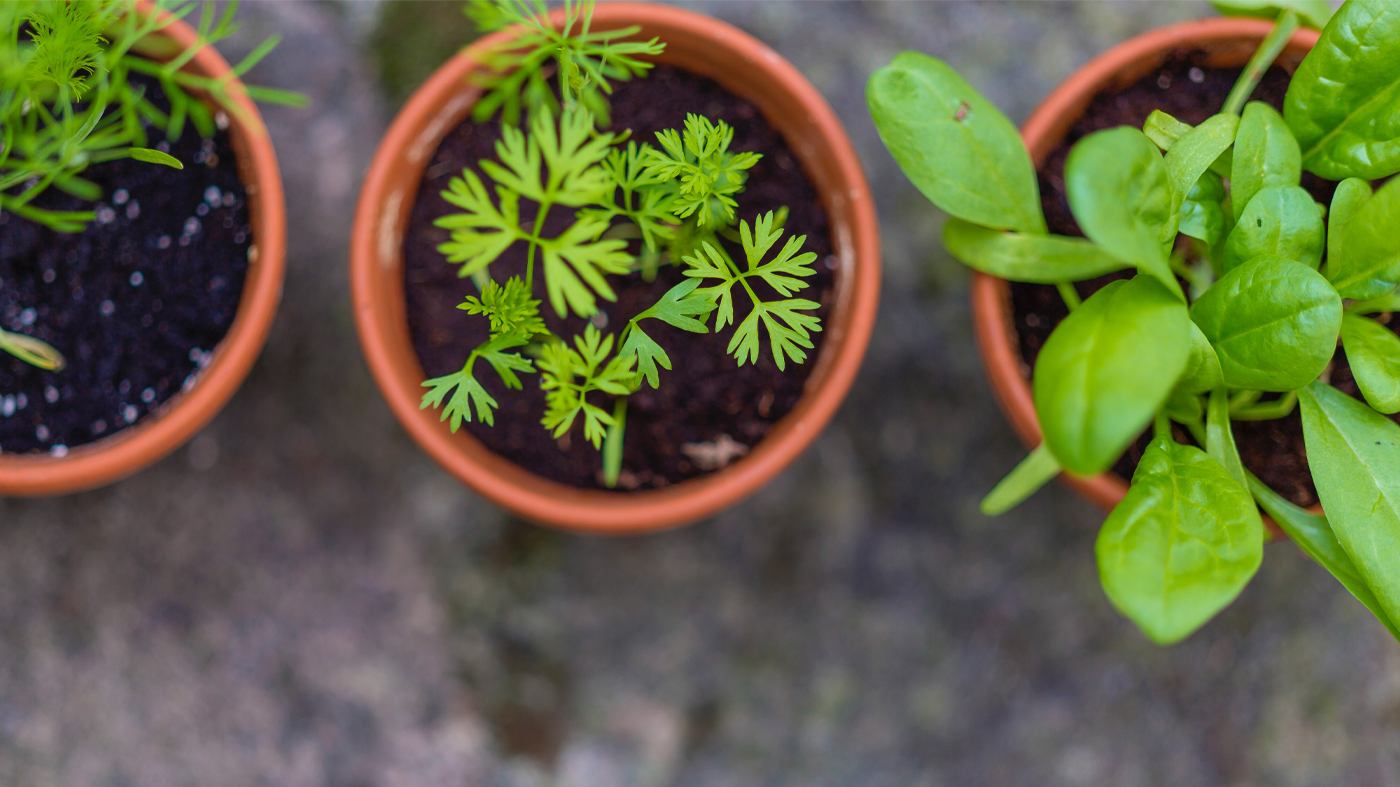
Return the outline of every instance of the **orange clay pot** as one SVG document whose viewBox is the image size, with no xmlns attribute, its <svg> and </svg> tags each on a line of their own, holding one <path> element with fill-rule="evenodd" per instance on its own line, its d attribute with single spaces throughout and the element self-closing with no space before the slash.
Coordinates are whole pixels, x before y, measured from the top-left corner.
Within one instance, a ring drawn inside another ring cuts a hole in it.
<svg viewBox="0 0 1400 787">
<path fill-rule="evenodd" d="M 417 443 L 448 472 L 496 503 L 530 520 L 580 532 L 616 534 L 652 531 L 692 522 L 731 506 L 768 482 L 814 440 L 842 401 L 859 369 L 876 318 L 880 273 L 879 240 L 874 206 L 862 168 L 840 122 L 822 97 L 795 68 L 763 43 L 720 21 L 678 8 L 640 3 L 602 3 L 595 9 L 594 30 L 641 26 L 640 38 L 659 37 L 667 49 L 655 60 L 714 80 L 732 93 L 754 104 L 784 137 L 818 191 L 829 216 L 838 267 L 835 305 L 824 325 L 825 340 L 799 404 L 746 457 L 720 471 L 661 490 L 633 492 L 583 490 L 544 479 L 494 453 L 465 431 L 453 434 L 435 411 L 420 411 L 424 373 L 412 347 L 405 310 L 402 251 L 403 235 L 426 164 L 445 135 L 467 118 L 481 91 L 468 80 L 484 50 L 511 39 L 510 29 L 483 38 L 445 64 L 410 99 L 389 129 L 368 171 L 355 217 L 350 260 L 352 293 L 361 342 L 374 377 L 394 414 Z"/>
<path fill-rule="evenodd" d="M 155 412 L 134 425 L 98 441 L 74 448 L 64 457 L 0 454 L 0 496 L 41 496 L 65 494 L 100 487 L 135 473 L 178 449 L 215 416 L 231 398 L 249 372 L 265 342 L 281 298 L 284 270 L 286 227 L 282 184 L 274 150 L 255 105 L 244 96 L 236 98 L 252 121 L 249 125 L 230 115 L 229 132 L 247 195 L 253 237 L 242 298 L 231 328 L 189 390 L 178 393 Z M 194 44 L 198 35 L 189 25 L 175 20 L 142 44 L 141 51 L 155 54 L 171 49 L 160 37 L 175 41 L 181 50 Z M 185 68 L 190 72 L 216 78 L 231 71 L 227 62 L 211 47 L 205 46 Z M 149 2 L 141 2 L 136 12 L 147 14 L 155 9 Z"/>
<path fill-rule="evenodd" d="M 1126 88 L 1161 66 L 1174 52 L 1208 52 L 1208 65 L 1218 67 L 1242 67 L 1273 27 L 1268 20 L 1213 18 L 1160 28 L 1123 42 L 1088 63 L 1053 91 L 1022 125 L 1022 137 L 1037 168 L 1061 142 L 1095 96 L 1104 91 Z M 1040 445 L 1042 436 L 1013 325 L 1008 281 L 974 271 L 971 289 L 975 326 L 984 364 L 1000 406 L 1027 447 Z M 1114 508 L 1127 492 L 1128 482 L 1110 471 L 1090 478 L 1064 473 L 1061 477 L 1071 487 L 1104 509 Z M 1317 30 L 1299 29 L 1275 63 L 1292 72 L 1319 39 Z"/>
</svg>

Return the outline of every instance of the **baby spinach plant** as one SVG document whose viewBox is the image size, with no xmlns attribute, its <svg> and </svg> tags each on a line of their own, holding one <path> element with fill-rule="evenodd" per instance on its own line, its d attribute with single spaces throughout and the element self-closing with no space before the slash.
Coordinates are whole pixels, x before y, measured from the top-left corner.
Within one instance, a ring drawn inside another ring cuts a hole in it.
<svg viewBox="0 0 1400 787">
<path fill-rule="evenodd" d="M 199 42 L 183 51 L 154 36 L 171 21 L 189 16 L 198 5 L 193 2 L 156 2 L 170 17 L 136 13 L 136 0 L 85 0 L 81 2 L 13 2 L 0 4 L 0 212 L 9 212 L 60 232 L 79 232 L 96 216 L 92 210 L 71 211 L 42 208 L 35 201 L 51 187 L 89 202 L 102 198 L 101 187 L 81 175 L 92 164 L 126 158 L 182 169 L 182 163 L 150 145 L 148 125 L 161 129 L 170 140 L 180 137 L 188 121 L 205 137 L 215 134 L 215 112 L 189 91 L 200 91 L 220 108 L 241 117 L 246 113 L 234 100 L 235 78 L 247 72 L 279 42 L 276 35 L 262 42 L 225 77 L 214 79 L 181 71 L 201 48 L 236 33 L 237 0 L 220 10 L 206 3 L 197 27 Z M 64 365 L 63 355 L 47 344 L 27 335 L 0 330 L 0 349 L 39 367 L 56 371 Z M 297 93 L 246 86 L 246 94 L 258 100 L 297 105 L 305 103 Z M 134 72 L 158 80 L 171 109 L 162 110 L 147 96 L 144 85 L 129 78 Z"/>
<path fill-rule="evenodd" d="M 1086 238 L 1050 236 L 1042 215 L 1035 168 L 1013 125 L 946 64 L 925 55 L 906 51 L 869 80 L 867 102 L 885 144 L 913 184 L 949 216 L 943 236 L 949 252 L 974 269 L 1015 281 L 1058 285 L 1070 310 L 1036 358 L 1032 388 L 1044 442 L 982 501 L 989 515 L 1006 511 L 1062 471 L 1086 477 L 1106 471 L 1147 427 L 1153 435 L 1125 497 L 1103 525 L 1096 548 L 1101 581 L 1111 602 L 1160 644 L 1176 642 L 1193 632 L 1236 597 L 1260 565 L 1265 534 L 1260 508 L 1400 637 L 1400 426 L 1387 416 L 1400 410 L 1400 338 L 1386 325 L 1400 301 L 1400 178 L 1373 190 L 1372 182 L 1400 173 L 1400 9 L 1390 0 L 1349 0 L 1333 17 L 1327 2 L 1218 0 L 1217 8 L 1277 20 L 1219 114 L 1194 127 L 1156 111 L 1142 129 L 1123 127 L 1088 135 L 1071 150 L 1065 169 L 1066 195 Z M 1308 462 L 1326 516 L 1301 510 L 1260 482 L 1242 464 L 1232 432 L 1234 422 L 1282 418 L 1301 407 Z M 1300 23 L 1321 27 L 1321 39 L 1293 76 L 1282 112 L 1247 98 Z M 1327 384 L 1339 339 L 1366 402 L 1357 401 Z M 1340 182 L 1330 206 L 1317 203 L 1299 184 L 1303 170 Z M 1134 273 L 1081 301 L 1073 283 L 1121 270 Z M 1174 422 L 1191 438 L 1178 442 Z"/>
<path fill-rule="evenodd" d="M 477 18 L 500 17 L 525 25 L 505 65 L 537 69 L 558 55 L 559 95 L 533 100 L 528 97 L 549 92 L 548 85 L 518 71 L 498 75 L 493 101 L 478 117 L 506 108 L 496 159 L 479 162 L 492 188 L 470 168 L 452 180 L 442 197 L 461 210 L 435 221 L 452 235 L 438 250 L 479 288 L 458 307 L 488 320 L 490 336 L 471 353 L 460 371 L 425 381 L 422 408 L 437 407 L 454 432 L 473 417 L 490 426 L 499 405 L 477 378 L 477 361 L 485 361 L 508 389 L 523 389 L 520 375 L 537 373 L 547 404 L 541 423 L 554 437 L 562 437 L 582 418 L 585 439 L 601 452 L 605 484 L 615 486 L 620 475 L 628 396 L 646 385 L 659 388 L 661 371 L 674 368 L 670 355 L 645 329 L 651 319 L 694 333 L 718 332 L 736 323 L 726 349 L 739 366 L 760 359 L 764 334 L 777 369 L 806 361 L 812 333 L 821 330 L 816 301 L 793 296 L 809 286 L 815 253 L 801 253 L 806 236 L 783 238 L 786 210 L 769 212 L 750 222 L 737 219 L 738 200 L 759 154 L 730 150 L 735 131 L 726 122 L 688 113 L 683 128 L 656 133 L 656 146 L 597 128 L 610 77 L 644 75 L 650 64 L 626 59 L 632 54 L 658 54 L 663 45 L 653 40 L 644 45 L 615 41 L 637 30 L 589 33 L 593 2 L 569 4 L 565 30 L 553 30 L 543 8 L 509 0 L 473 5 Z M 616 287 L 633 276 L 651 282 L 662 266 L 680 266 L 685 279 L 610 335 L 590 321 L 581 334 L 566 338 L 549 330 L 539 309 L 546 300 L 557 317 L 596 317 L 600 301 L 616 301 Z M 526 273 L 499 281 L 489 269 L 509 248 L 525 244 Z M 558 233 L 546 232 L 549 217 L 561 209 L 572 221 Z M 523 103 L 530 107 L 527 131 L 509 122 Z M 576 19 L 584 20 L 577 35 L 569 32 Z"/>
</svg>

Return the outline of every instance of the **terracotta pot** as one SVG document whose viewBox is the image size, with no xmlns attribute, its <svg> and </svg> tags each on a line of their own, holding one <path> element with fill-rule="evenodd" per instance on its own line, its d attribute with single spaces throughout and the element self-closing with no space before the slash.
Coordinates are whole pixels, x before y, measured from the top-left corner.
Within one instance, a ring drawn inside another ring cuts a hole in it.
<svg viewBox="0 0 1400 787">
<path fill-rule="evenodd" d="M 130 475 L 158 461 L 184 444 L 222 409 L 244 380 L 262 349 L 280 301 L 284 274 L 285 236 L 285 211 L 280 174 L 273 147 L 254 104 L 244 97 L 239 100 L 255 125 L 253 129 L 231 116 L 229 130 L 246 190 L 253 236 L 243 294 L 231 330 L 215 350 L 208 366 L 199 372 L 193 387 L 172 397 L 159 410 L 133 425 L 101 440 L 74 448 L 64 457 L 0 454 L 0 495 L 17 496 L 59 495 L 99 487 Z M 228 63 L 211 47 L 204 47 L 185 68 L 190 71 L 213 78 L 230 71 Z M 197 41 L 197 33 L 188 25 L 177 20 L 159 32 L 185 48 Z M 138 5 L 138 13 L 151 13 L 152 6 L 145 2 Z M 142 51 L 160 51 L 160 46 L 145 46 Z"/>
<path fill-rule="evenodd" d="M 1037 168 L 1061 142 L 1094 97 L 1105 90 L 1126 88 L 1158 68 L 1172 53 L 1206 51 L 1209 65 L 1219 67 L 1243 67 L 1273 27 L 1265 20 L 1213 18 L 1160 28 L 1123 42 L 1088 63 L 1053 91 L 1022 125 L 1023 139 Z M 1013 325 L 1009 283 L 1005 280 L 973 271 L 971 291 L 975 325 L 983 360 L 999 405 L 1028 449 L 1043 441 L 1028 380 L 1021 372 L 1022 361 Z M 1090 478 L 1064 473 L 1061 478 L 1079 493 L 1105 509 L 1112 509 L 1127 493 L 1128 482 L 1110 471 Z M 1318 40 L 1318 31 L 1303 29 L 1296 32 L 1276 63 L 1292 72 Z"/>
<path fill-rule="evenodd" d="M 599 533 L 636 533 L 689 523 L 725 509 L 765 484 L 808 446 L 835 412 L 859 369 L 876 316 L 880 275 L 879 242 L 874 206 L 863 171 L 841 125 L 826 102 L 795 68 L 764 44 L 726 24 L 689 11 L 653 4 L 603 3 L 596 8 L 593 29 L 615 29 L 639 24 L 642 38 L 659 37 L 667 46 L 659 61 L 715 80 L 734 94 L 753 103 L 782 134 L 821 195 L 831 223 L 838 268 L 836 303 L 824 325 L 825 340 L 800 402 L 747 457 L 718 472 L 657 491 L 615 492 L 579 489 L 544 479 L 492 452 L 463 430 L 454 436 L 435 412 L 419 410 L 424 374 L 411 343 L 405 310 L 402 239 L 424 169 L 443 137 L 467 117 L 481 91 L 467 82 L 483 51 L 511 38 L 510 30 L 487 36 L 445 64 L 409 100 L 387 133 L 368 171 L 355 219 L 350 264 L 355 313 L 364 351 L 381 391 L 402 425 L 427 453 L 453 475 L 498 504 L 526 518 L 566 529 Z"/>
</svg>

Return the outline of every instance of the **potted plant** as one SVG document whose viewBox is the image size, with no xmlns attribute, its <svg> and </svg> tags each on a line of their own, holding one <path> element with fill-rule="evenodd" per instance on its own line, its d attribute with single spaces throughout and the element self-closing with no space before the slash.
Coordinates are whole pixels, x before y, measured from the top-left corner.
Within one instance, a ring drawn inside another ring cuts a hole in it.
<svg viewBox="0 0 1400 787">
<path fill-rule="evenodd" d="M 986 513 L 1004 512 L 1061 472 L 1091 497 L 1113 507 L 1096 543 L 1100 575 L 1109 600 L 1158 643 L 1178 642 L 1237 596 L 1260 564 L 1265 531 L 1260 509 L 1352 592 L 1396 635 L 1400 610 L 1400 428 L 1391 416 L 1400 409 L 1400 340 L 1390 319 L 1400 283 L 1400 182 L 1372 186 L 1400 170 L 1400 133 L 1386 119 L 1400 109 L 1394 86 L 1400 63 L 1400 17 L 1386 0 L 1349 0 L 1333 17 L 1326 2 L 1217 2 L 1222 11 L 1274 20 L 1213 20 L 1156 31 L 1110 52 L 1068 80 L 1027 123 L 1023 142 L 1010 122 L 942 62 L 907 52 L 869 81 L 867 100 L 885 143 L 915 185 L 950 216 L 943 237 L 950 252 L 979 272 L 974 295 L 984 353 L 1002 404 L 1034 451 L 982 503 Z M 1301 433 L 1282 455 L 1256 451 L 1259 428 Z M 1323 509 L 1305 510 L 1297 499 L 1314 488 Z M 1106 475 L 1115 467 L 1133 483 Z"/>
<path fill-rule="evenodd" d="M 377 382 L 400 422 L 435 460 L 488 498 L 534 521 L 589 532 L 636 532 L 683 524 L 716 512 L 756 490 L 802 451 L 832 415 L 857 372 L 874 321 L 879 281 L 878 238 L 872 202 L 855 154 L 830 108 L 796 70 L 760 42 L 711 18 L 654 4 L 571 2 L 549 13 L 542 3 L 473 3 L 468 10 L 486 29 L 499 28 L 444 65 L 408 102 L 380 146 L 363 187 L 351 245 L 352 286 L 362 344 Z"/>
<path fill-rule="evenodd" d="M 298 103 L 293 94 L 244 86 L 238 79 L 277 43 L 271 38 L 232 69 L 209 44 L 234 32 L 235 2 L 220 12 L 206 5 L 197 30 L 182 21 L 196 6 L 185 2 L 168 8 L 134 0 L 106 0 L 88 3 L 7 4 L 0 8 L 4 149 L 0 156 L 0 393 L 0 494 L 19 496 L 62 494 L 103 485 L 147 466 L 177 448 L 216 414 L 237 388 L 259 353 L 280 299 L 285 233 L 281 185 L 274 152 L 251 98 Z"/>
</svg>

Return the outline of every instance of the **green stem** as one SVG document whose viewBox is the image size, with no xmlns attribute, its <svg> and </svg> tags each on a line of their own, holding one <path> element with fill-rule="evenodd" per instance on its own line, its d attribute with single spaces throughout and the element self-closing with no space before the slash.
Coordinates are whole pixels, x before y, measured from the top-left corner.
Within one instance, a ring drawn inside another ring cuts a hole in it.
<svg viewBox="0 0 1400 787">
<path fill-rule="evenodd" d="M 1231 415 L 1256 403 L 1262 395 L 1262 391 L 1252 390 L 1245 390 L 1238 392 L 1231 397 L 1230 403 Z"/>
<path fill-rule="evenodd" d="M 1222 113 L 1239 115 L 1253 92 L 1269 68 L 1277 58 L 1300 24 L 1297 12 L 1290 10 L 1286 10 L 1278 16 L 1274 27 L 1251 59 L 1225 102 Z"/>
<path fill-rule="evenodd" d="M 1232 420 L 1247 421 L 1275 420 L 1289 415 L 1296 407 L 1298 400 L 1298 394 L 1295 390 L 1276 400 L 1261 404 L 1256 404 L 1231 412 Z"/>
<path fill-rule="evenodd" d="M 1171 421 L 1164 408 L 1157 413 L 1154 422 L 1154 436 L 1158 438 L 1164 437 L 1171 438 L 1172 434 Z"/>
<path fill-rule="evenodd" d="M 536 249 L 541 242 L 540 235 L 542 231 L 545 219 L 552 203 L 540 203 L 531 234 L 528 240 L 526 289 L 533 292 L 533 269 Z"/>
<path fill-rule="evenodd" d="M 1195 422 L 1188 422 L 1183 424 L 1191 434 L 1193 438 L 1200 447 L 1204 448 L 1208 442 L 1208 436 L 1206 430 L 1199 421 Z"/>
<path fill-rule="evenodd" d="M 1056 285 L 1059 292 L 1066 306 L 1071 312 L 1078 308 L 1082 301 L 1072 283 L 1063 282 Z"/>
<path fill-rule="evenodd" d="M 603 456 L 605 483 L 608 488 L 615 488 L 620 475 L 623 451 L 623 441 L 625 433 L 627 402 L 626 397 L 620 397 L 615 400 L 613 413 L 615 424 L 609 428 L 603 448 Z"/>
</svg>

